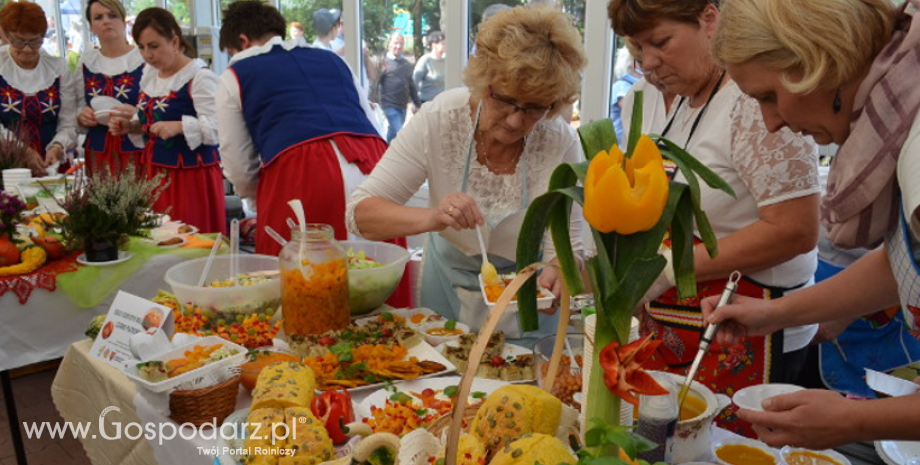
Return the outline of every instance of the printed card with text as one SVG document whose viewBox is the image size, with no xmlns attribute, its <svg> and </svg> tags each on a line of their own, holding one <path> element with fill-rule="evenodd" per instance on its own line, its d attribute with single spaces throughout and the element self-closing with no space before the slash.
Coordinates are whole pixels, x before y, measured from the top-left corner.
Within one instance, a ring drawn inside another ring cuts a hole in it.
<svg viewBox="0 0 920 465">
<path fill-rule="evenodd" d="M 172 331 L 173 324 L 171 309 L 167 307 L 125 292 L 119 291 L 110 309 L 99 334 L 94 342 L 90 352 L 95 358 L 103 360 L 108 364 L 122 370 L 132 364 L 139 362 L 131 349 L 131 338 L 140 333 L 153 334 L 162 331 L 167 337 Z M 162 349 L 168 350 L 169 346 Z"/>
</svg>

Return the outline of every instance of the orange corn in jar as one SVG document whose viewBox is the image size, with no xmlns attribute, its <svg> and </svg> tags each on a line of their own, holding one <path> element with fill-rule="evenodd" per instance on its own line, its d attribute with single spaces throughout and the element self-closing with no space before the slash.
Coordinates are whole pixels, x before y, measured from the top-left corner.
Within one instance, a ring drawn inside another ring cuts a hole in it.
<svg viewBox="0 0 920 465">
<path fill-rule="evenodd" d="M 291 241 L 282 249 L 280 256 L 281 278 L 281 294 L 284 330 L 288 336 L 299 336 L 324 333 L 330 330 L 339 330 L 349 325 L 350 315 L 348 276 L 346 255 L 342 246 L 334 240 L 332 226 L 320 224 L 310 224 L 304 234 L 294 230 Z"/>
</svg>

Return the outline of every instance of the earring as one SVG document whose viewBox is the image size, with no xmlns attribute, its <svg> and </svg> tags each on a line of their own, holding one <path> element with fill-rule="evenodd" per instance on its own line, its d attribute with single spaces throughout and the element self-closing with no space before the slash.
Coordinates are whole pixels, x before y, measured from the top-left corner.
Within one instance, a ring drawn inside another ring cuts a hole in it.
<svg viewBox="0 0 920 465">
<path fill-rule="evenodd" d="M 836 114 L 840 112 L 842 108 L 842 103 L 840 95 L 840 91 L 839 88 L 836 92 L 832 107 L 834 113 Z"/>
</svg>

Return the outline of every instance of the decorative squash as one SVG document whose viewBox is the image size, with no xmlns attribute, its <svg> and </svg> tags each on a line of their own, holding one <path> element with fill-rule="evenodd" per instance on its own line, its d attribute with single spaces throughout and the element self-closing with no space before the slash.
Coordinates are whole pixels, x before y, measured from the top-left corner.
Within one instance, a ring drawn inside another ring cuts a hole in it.
<svg viewBox="0 0 920 465">
<path fill-rule="evenodd" d="M 47 255 L 43 248 L 36 246 L 31 246 L 22 253 L 22 262 L 11 266 L 0 267 L 0 277 L 14 276 L 33 272 L 43 265 L 46 261 Z"/>
<path fill-rule="evenodd" d="M 58 238 L 51 236 L 42 236 L 40 237 L 32 237 L 32 241 L 46 251 L 48 261 L 55 260 L 62 258 L 66 252 L 64 245 Z"/>
</svg>

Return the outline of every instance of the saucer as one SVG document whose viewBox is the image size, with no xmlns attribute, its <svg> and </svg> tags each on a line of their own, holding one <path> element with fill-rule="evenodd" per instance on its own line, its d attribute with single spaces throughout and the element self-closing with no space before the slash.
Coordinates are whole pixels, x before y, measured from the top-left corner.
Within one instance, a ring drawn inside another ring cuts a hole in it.
<svg viewBox="0 0 920 465">
<path fill-rule="evenodd" d="M 118 259 L 110 261 L 100 262 L 91 262 L 87 261 L 85 253 L 81 254 L 77 257 L 76 262 L 88 266 L 109 266 L 121 263 L 126 261 L 133 257 L 132 253 L 125 251 L 118 251 Z"/>
</svg>

